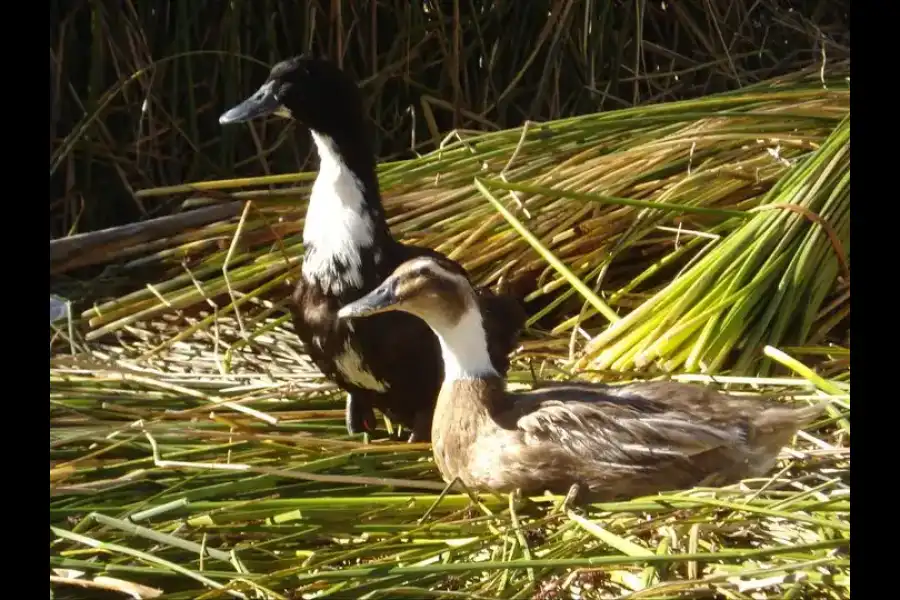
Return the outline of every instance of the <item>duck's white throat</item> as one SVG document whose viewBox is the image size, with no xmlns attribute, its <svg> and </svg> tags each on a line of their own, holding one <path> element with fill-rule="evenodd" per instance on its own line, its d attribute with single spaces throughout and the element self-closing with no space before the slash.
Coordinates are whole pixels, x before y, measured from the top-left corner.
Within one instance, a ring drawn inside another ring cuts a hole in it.
<svg viewBox="0 0 900 600">
<path fill-rule="evenodd" d="M 490 358 L 482 316 L 477 307 L 473 305 L 465 312 L 460 320 L 453 325 L 429 320 L 431 326 L 439 340 L 441 348 L 446 381 L 483 378 L 497 375 Z"/>
<path fill-rule="evenodd" d="M 331 286 L 361 286 L 363 282 L 361 271 L 361 250 L 372 248 L 374 237 L 374 224 L 366 207 L 362 183 L 344 162 L 334 141 L 329 137 L 312 131 L 312 135 L 320 160 L 318 175 L 312 187 L 303 233 L 304 245 L 306 249 L 303 266 L 303 276 L 309 280 L 326 278 L 332 280 Z"/>
</svg>

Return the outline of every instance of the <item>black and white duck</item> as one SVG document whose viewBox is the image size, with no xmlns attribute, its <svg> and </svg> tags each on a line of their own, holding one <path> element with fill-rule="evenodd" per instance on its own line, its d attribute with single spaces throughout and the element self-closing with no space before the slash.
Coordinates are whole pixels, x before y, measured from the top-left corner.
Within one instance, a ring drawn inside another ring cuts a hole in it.
<svg viewBox="0 0 900 600">
<path fill-rule="evenodd" d="M 360 325 L 373 315 L 404 312 L 424 320 L 440 340 L 445 373 L 434 416 L 431 435 L 434 460 L 446 483 L 458 479 L 473 490 L 535 495 L 547 491 L 593 501 L 607 501 L 705 485 L 718 486 L 765 474 L 773 467 L 780 449 L 789 442 L 798 429 L 814 421 L 828 403 L 791 409 L 773 400 L 761 401 L 725 394 L 702 386 L 668 381 L 610 385 L 590 383 L 553 384 L 534 391 L 515 393 L 507 392 L 503 375 L 493 366 L 484 319 L 478 308 L 478 298 L 468 280 L 443 258 L 430 256 L 409 260 L 366 296 L 343 307 L 337 315 Z"/>
<path fill-rule="evenodd" d="M 368 124 L 359 87 L 349 75 L 329 61 L 299 55 L 276 64 L 256 93 L 220 116 L 220 124 L 238 123 L 272 114 L 295 119 L 309 128 L 321 163 L 311 191 L 303 232 L 305 252 L 291 307 L 294 328 L 317 367 L 347 393 L 346 422 L 349 433 L 374 430 L 374 407 L 385 413 L 391 421 L 413 431 L 408 441 L 428 441 L 435 402 L 443 379 L 440 345 L 423 321 L 403 313 L 388 313 L 356 324 L 337 319 L 337 309 L 375 289 L 403 262 L 420 256 L 435 256 L 462 278 L 468 277 L 462 267 L 430 249 L 402 244 L 394 239 L 387 223 L 379 189 L 374 151 L 367 133 Z M 505 373 L 526 317 L 522 304 L 515 297 L 478 289 L 477 302 L 488 331 L 491 363 L 496 372 Z"/>
</svg>

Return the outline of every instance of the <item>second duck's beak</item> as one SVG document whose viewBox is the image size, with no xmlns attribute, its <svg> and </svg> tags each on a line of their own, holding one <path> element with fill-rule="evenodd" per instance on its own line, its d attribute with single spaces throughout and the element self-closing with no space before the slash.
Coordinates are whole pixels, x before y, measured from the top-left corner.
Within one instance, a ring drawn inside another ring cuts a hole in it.
<svg viewBox="0 0 900 600">
<path fill-rule="evenodd" d="M 219 124 L 228 124 L 245 122 L 258 117 L 274 114 L 285 116 L 286 111 L 275 94 L 275 81 L 269 81 L 261 86 L 254 94 L 241 103 L 228 110 L 219 117 Z"/>
<path fill-rule="evenodd" d="M 394 294 L 392 285 L 386 285 L 382 285 L 356 301 L 346 305 L 339 310 L 337 314 L 339 319 L 343 319 L 355 317 L 363 317 L 387 311 L 396 306 L 401 300 Z"/>
</svg>

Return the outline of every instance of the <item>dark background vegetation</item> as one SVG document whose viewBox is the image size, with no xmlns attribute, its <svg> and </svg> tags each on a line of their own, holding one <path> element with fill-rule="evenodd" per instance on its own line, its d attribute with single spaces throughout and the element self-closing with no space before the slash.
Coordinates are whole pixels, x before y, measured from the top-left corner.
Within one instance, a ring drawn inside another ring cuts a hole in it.
<svg viewBox="0 0 900 600">
<path fill-rule="evenodd" d="M 198 180 L 294 171 L 311 166 L 309 142 L 282 121 L 227 128 L 218 126 L 217 116 L 261 83 L 272 63 L 297 53 L 308 52 L 334 59 L 364 82 L 380 156 L 384 159 L 409 157 L 434 148 L 454 128 L 483 130 L 519 126 L 524 120 L 544 120 L 722 92 L 826 61 L 850 59 L 849 2 L 750 0 L 458 0 L 409 2 L 397 0 L 310 1 L 262 0 L 146 2 L 52 0 L 51 9 L 50 89 L 51 239 L 179 211 L 181 198 L 136 199 L 133 190 Z"/>
</svg>

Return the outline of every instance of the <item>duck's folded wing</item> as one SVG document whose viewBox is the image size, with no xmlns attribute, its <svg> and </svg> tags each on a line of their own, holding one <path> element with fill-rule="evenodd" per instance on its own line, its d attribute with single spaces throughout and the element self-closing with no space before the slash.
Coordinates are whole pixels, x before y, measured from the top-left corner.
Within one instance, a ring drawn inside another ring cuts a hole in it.
<svg viewBox="0 0 900 600">
<path fill-rule="evenodd" d="M 591 460 L 629 465 L 652 464 L 662 459 L 686 459 L 731 444 L 743 444 L 747 430 L 738 422 L 727 424 L 708 422 L 684 412 L 665 409 L 648 410 L 644 403 L 630 404 L 626 399 L 602 396 L 591 401 L 571 402 L 544 400 L 529 407 L 519 406 L 518 429 L 523 432 L 526 444 L 537 446 L 549 444 Z"/>
</svg>

